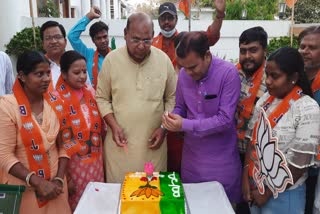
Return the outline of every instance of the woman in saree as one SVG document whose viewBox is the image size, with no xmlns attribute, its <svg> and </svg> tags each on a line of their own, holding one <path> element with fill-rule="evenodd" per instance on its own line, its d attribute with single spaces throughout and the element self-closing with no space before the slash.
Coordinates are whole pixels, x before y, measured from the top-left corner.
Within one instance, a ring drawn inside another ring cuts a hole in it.
<svg viewBox="0 0 320 214">
<path fill-rule="evenodd" d="M 307 168 L 316 164 L 316 152 L 319 144 L 320 126 L 320 117 L 319 106 L 312 98 L 312 93 L 311 88 L 304 71 L 303 59 L 297 50 L 285 47 L 279 49 L 271 54 L 267 61 L 265 70 L 266 74 L 266 84 L 268 91 L 258 101 L 255 108 L 254 115 L 249 125 L 252 135 L 247 137 L 251 138 L 250 146 L 247 149 L 242 182 L 243 195 L 246 201 L 250 202 L 252 214 L 261 213 L 261 214 L 272 213 L 304 213 L 305 203 L 305 181 L 307 177 Z"/>
<path fill-rule="evenodd" d="M 19 56 L 17 62 L 17 70 L 18 74 L 13 87 L 13 94 L 0 97 L 0 168 L 2 175 L 0 179 L 2 184 L 17 185 L 22 185 L 26 186 L 26 190 L 22 195 L 22 197 L 19 214 L 29 213 L 38 214 L 71 213 L 68 201 L 65 174 L 68 158 L 65 151 L 58 142 L 59 139 L 60 123 L 63 117 L 62 101 L 53 95 L 48 89 L 50 81 L 50 67 L 49 62 L 42 53 L 34 51 L 28 51 Z"/>
<path fill-rule="evenodd" d="M 90 182 L 104 182 L 104 175 L 102 153 L 101 130 L 101 121 L 100 114 L 98 110 L 94 95 L 94 89 L 90 86 L 86 84 L 87 75 L 86 64 L 86 60 L 82 55 L 75 51 L 67 51 L 62 55 L 60 60 L 61 74 L 56 85 L 56 89 L 61 97 L 64 101 L 64 106 L 67 110 L 70 116 L 71 128 L 70 133 L 63 133 L 70 136 L 74 136 L 75 140 L 72 145 L 65 145 L 67 152 L 71 157 L 67 169 L 69 192 L 69 203 L 72 210 L 76 210 L 75 209 L 86 186 Z"/>
</svg>

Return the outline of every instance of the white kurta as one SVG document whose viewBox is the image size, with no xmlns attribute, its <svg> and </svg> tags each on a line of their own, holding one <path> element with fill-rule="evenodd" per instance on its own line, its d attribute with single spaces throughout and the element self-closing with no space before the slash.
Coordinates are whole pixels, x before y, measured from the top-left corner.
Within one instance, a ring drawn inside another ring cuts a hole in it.
<svg viewBox="0 0 320 214">
<path fill-rule="evenodd" d="M 97 102 L 102 118 L 110 113 L 114 114 L 116 120 L 123 130 L 128 142 L 128 155 L 123 148 L 117 146 L 113 140 L 111 129 L 109 129 L 105 142 L 105 157 L 107 182 L 122 182 L 126 172 L 143 171 L 144 163 L 150 161 L 154 164 L 156 171 L 165 171 L 167 164 L 167 146 L 165 141 L 158 150 L 152 150 L 148 148 L 149 144 L 148 140 L 156 129 L 160 127 L 162 114 L 166 111 L 171 111 L 174 106 L 175 100 L 176 78 L 173 66 L 169 58 L 161 51 L 153 47 L 149 56 L 140 64 L 135 63 L 129 56 L 126 47 L 122 47 L 108 54 L 103 63 L 101 71 L 99 74 L 96 95 Z"/>
</svg>

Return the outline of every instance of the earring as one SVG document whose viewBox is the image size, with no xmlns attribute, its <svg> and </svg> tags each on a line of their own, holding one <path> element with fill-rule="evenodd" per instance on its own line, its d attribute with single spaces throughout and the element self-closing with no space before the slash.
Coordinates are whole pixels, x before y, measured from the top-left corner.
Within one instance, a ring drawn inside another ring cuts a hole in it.
<svg viewBox="0 0 320 214">
<path fill-rule="evenodd" d="M 293 86 L 295 83 L 295 81 L 292 81 Z"/>
</svg>

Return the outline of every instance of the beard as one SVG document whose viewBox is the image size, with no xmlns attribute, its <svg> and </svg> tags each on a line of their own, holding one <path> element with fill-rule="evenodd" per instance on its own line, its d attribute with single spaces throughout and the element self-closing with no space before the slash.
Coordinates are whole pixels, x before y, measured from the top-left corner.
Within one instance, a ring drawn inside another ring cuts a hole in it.
<svg viewBox="0 0 320 214">
<path fill-rule="evenodd" d="M 261 63 L 257 63 L 257 62 L 253 60 L 248 59 L 246 60 L 245 60 L 240 63 L 241 65 L 242 70 L 248 75 L 251 76 L 257 71 L 262 64 L 262 61 Z M 254 66 L 250 68 L 245 67 L 246 62 L 247 63 L 252 63 Z"/>
<path fill-rule="evenodd" d="M 320 63 L 318 64 L 308 64 L 310 65 L 305 64 L 305 70 L 308 71 L 312 70 L 316 70 L 320 69 Z"/>
</svg>

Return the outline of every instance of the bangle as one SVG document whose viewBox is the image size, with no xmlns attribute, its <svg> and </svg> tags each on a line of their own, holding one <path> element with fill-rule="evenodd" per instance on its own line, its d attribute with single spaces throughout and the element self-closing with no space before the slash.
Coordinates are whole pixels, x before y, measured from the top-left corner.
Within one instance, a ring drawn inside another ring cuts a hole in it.
<svg viewBox="0 0 320 214">
<path fill-rule="evenodd" d="M 64 184 L 64 180 L 62 178 L 58 177 L 54 177 L 53 180 L 57 180 L 57 181 L 61 182 L 63 188 Z"/>
<path fill-rule="evenodd" d="M 216 18 L 219 19 L 223 19 L 225 17 L 226 13 L 224 11 L 222 15 L 220 14 L 218 15 L 217 13 Z"/>
<path fill-rule="evenodd" d="M 244 169 L 250 166 L 248 165 L 250 164 L 247 164 L 242 168 Z"/>
<path fill-rule="evenodd" d="M 30 182 L 31 176 L 37 174 L 33 171 L 32 171 L 28 173 L 25 179 L 26 183 L 28 187 L 32 187 L 31 186 Z"/>
</svg>

